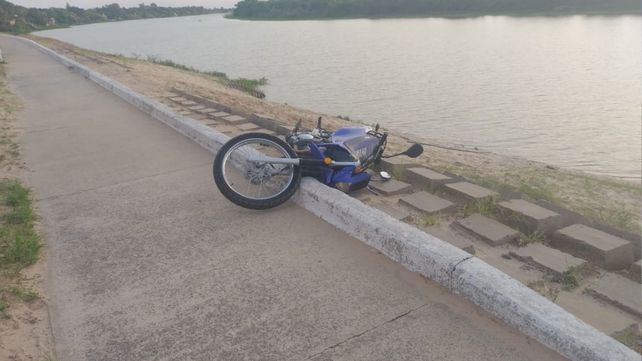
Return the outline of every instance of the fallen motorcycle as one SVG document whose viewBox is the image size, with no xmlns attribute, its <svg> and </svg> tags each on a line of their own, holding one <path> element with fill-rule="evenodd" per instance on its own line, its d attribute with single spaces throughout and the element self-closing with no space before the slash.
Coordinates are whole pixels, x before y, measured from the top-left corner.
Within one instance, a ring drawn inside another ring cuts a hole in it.
<svg viewBox="0 0 642 361">
<path fill-rule="evenodd" d="M 319 118 L 316 128 L 311 130 L 300 129 L 300 121 L 291 132 L 283 140 L 275 136 L 263 133 L 246 133 L 233 138 L 224 144 L 215 157 L 213 168 L 214 180 L 221 193 L 232 202 L 243 207 L 253 209 L 266 209 L 278 206 L 288 200 L 299 187 L 302 176 L 314 177 L 322 183 L 348 193 L 368 186 L 372 176 L 367 170 L 382 159 L 403 155 L 414 158 L 423 153 L 423 147 L 419 144 L 414 144 L 402 153 L 384 156 L 388 134 L 384 132 L 379 132 L 379 127 L 351 127 L 341 128 L 333 132 L 323 129 Z M 383 181 L 390 179 L 390 175 L 385 172 L 379 172 Z"/>
</svg>

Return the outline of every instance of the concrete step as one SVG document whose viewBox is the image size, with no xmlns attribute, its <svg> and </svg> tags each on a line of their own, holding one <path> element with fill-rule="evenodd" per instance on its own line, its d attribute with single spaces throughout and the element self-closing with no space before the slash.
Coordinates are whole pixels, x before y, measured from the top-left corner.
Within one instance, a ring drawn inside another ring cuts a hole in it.
<svg viewBox="0 0 642 361">
<path fill-rule="evenodd" d="M 240 130 L 245 131 L 253 131 L 261 128 L 257 125 L 253 123 L 243 123 L 241 124 L 236 125 Z"/>
<path fill-rule="evenodd" d="M 466 218 L 456 221 L 457 225 L 493 246 L 501 245 L 513 241 L 519 237 L 519 232 L 495 220 L 479 214 L 474 214 Z"/>
<path fill-rule="evenodd" d="M 197 103 L 193 101 L 189 100 L 185 99 L 187 100 L 180 101 L 179 103 L 184 106 L 188 107 L 197 105 Z"/>
<path fill-rule="evenodd" d="M 627 268 L 633 263 L 633 246 L 631 242 L 596 229 L 580 224 L 575 224 L 559 230 L 553 234 L 551 245 L 554 247 L 595 263 L 599 266 L 609 270 Z"/>
<path fill-rule="evenodd" d="M 585 292 L 601 300 L 614 305 L 619 308 L 642 318 L 642 300 L 641 296 L 642 292 L 641 285 L 622 276 L 607 272 L 606 274 L 587 287 Z"/>
<path fill-rule="evenodd" d="M 230 116 L 230 114 L 226 112 L 220 111 L 216 111 L 218 112 L 208 113 L 212 116 L 216 118 L 223 118 L 229 116 Z"/>
<path fill-rule="evenodd" d="M 399 200 L 399 202 L 418 210 L 429 214 L 440 213 L 447 213 L 456 209 L 456 205 L 448 200 L 443 199 L 424 191 L 418 192 L 403 196 Z"/>
<path fill-rule="evenodd" d="M 466 182 L 456 182 L 454 183 L 449 183 L 444 185 L 444 190 L 450 194 L 460 199 L 467 201 L 482 201 L 491 199 L 498 196 L 498 193 L 472 183 Z"/>
<path fill-rule="evenodd" d="M 505 223 L 520 230 L 527 235 L 535 232 L 540 232 L 544 234 L 550 234 L 555 230 L 567 225 L 563 217 L 559 214 L 553 211 L 521 199 L 515 199 L 498 203 L 497 207 L 500 218 Z"/>
<path fill-rule="evenodd" d="M 278 121 L 271 116 L 269 115 L 257 113 L 253 113 L 250 117 L 250 120 L 254 123 L 262 127 L 273 131 L 278 123 Z"/>
<path fill-rule="evenodd" d="M 232 136 L 241 131 L 236 127 L 231 125 L 222 124 L 224 125 L 218 125 L 214 127 L 216 130 L 220 132 L 229 136 Z"/>
<path fill-rule="evenodd" d="M 384 159 L 381 160 L 380 165 L 381 169 L 392 173 L 398 176 L 405 174 L 405 169 L 414 167 L 418 166 L 413 162 L 413 160 L 407 157 L 403 156 L 398 156 L 400 157 L 396 157 Z"/>
<path fill-rule="evenodd" d="M 213 120 L 208 118 L 209 119 L 205 119 L 201 121 L 208 126 L 215 127 L 223 125 L 221 122 Z"/>
<path fill-rule="evenodd" d="M 185 101 L 189 100 L 185 98 L 180 96 L 172 96 L 174 97 L 169 97 L 170 100 L 177 103 L 180 103 L 184 101 Z"/>
<path fill-rule="evenodd" d="M 642 283 L 642 260 L 638 260 L 638 261 L 632 264 L 629 270 L 629 278 L 636 282 L 641 283 Z"/>
<path fill-rule="evenodd" d="M 277 134 L 273 131 L 268 129 L 260 128 L 252 131 L 255 132 L 263 133 L 271 135 L 275 135 Z"/>
<path fill-rule="evenodd" d="M 412 167 L 414 168 L 409 168 L 405 171 L 405 175 L 409 183 L 426 188 L 426 187 L 430 190 L 435 190 L 442 186 L 443 184 L 455 181 L 452 178 L 427 168 L 419 167 Z"/>
<path fill-rule="evenodd" d="M 224 120 L 229 123 L 234 125 L 248 122 L 246 118 L 236 115 L 231 115 L 223 117 Z"/>
<path fill-rule="evenodd" d="M 586 261 L 552 248 L 546 246 L 540 243 L 534 243 L 527 246 L 510 252 L 510 255 L 522 261 L 533 265 L 557 277 L 561 277 L 566 272 L 573 268 L 580 269 L 586 265 Z"/>
<path fill-rule="evenodd" d="M 190 106 L 189 109 L 193 111 L 197 111 L 201 110 L 206 109 L 206 107 L 202 105 L 193 105 L 195 106 Z"/>
<path fill-rule="evenodd" d="M 411 192 L 412 188 L 410 184 L 393 179 L 386 181 L 373 181 L 369 184 L 371 188 L 377 192 L 386 196 L 401 194 Z"/>
<path fill-rule="evenodd" d="M 217 110 L 212 108 L 205 107 L 202 109 L 200 109 L 196 111 L 202 114 L 208 114 L 214 112 L 218 111 Z"/>
<path fill-rule="evenodd" d="M 399 220 L 404 221 L 410 220 L 412 216 L 411 213 L 399 205 L 394 205 L 387 203 L 380 203 L 372 205 L 372 206 L 386 213 L 394 218 Z"/>
</svg>

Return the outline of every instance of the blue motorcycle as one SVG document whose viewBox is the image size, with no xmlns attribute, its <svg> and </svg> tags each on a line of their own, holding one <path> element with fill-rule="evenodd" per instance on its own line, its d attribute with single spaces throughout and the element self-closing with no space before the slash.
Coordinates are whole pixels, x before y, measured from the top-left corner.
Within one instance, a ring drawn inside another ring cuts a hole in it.
<svg viewBox="0 0 642 361">
<path fill-rule="evenodd" d="M 252 209 L 266 209 L 278 206 L 288 200 L 296 191 L 303 176 L 313 177 L 327 185 L 348 193 L 367 187 L 371 179 L 371 175 L 367 170 L 382 159 L 403 155 L 414 158 L 423 153 L 423 147 L 419 144 L 414 144 L 404 152 L 384 157 L 388 134 L 384 132 L 379 132 L 379 127 L 353 127 L 341 128 L 333 132 L 323 129 L 319 118 L 316 128 L 311 130 L 301 129 L 300 121 L 284 140 L 265 133 L 246 133 L 233 138 L 224 144 L 215 157 L 213 168 L 214 180 L 221 193 L 228 199 L 239 206 Z M 379 176 L 384 180 L 390 179 L 390 175 L 382 171 Z"/>
</svg>

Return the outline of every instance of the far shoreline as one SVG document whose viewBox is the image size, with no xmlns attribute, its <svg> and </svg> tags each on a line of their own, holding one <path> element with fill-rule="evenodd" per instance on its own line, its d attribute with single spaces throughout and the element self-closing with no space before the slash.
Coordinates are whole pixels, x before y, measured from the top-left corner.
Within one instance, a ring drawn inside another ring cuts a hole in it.
<svg viewBox="0 0 642 361">
<path fill-rule="evenodd" d="M 222 13 L 224 18 L 232 20 L 259 21 L 302 21 L 325 20 L 355 20 L 359 19 L 370 20 L 409 19 L 433 19 L 437 18 L 446 19 L 461 19 L 485 17 L 513 17 L 518 18 L 522 17 L 526 18 L 531 17 L 547 17 L 551 18 L 562 17 L 582 16 L 593 17 L 610 17 L 631 16 L 642 17 L 642 7 L 639 12 L 625 11 L 611 11 L 559 12 L 541 12 L 537 11 L 529 12 L 478 12 L 462 13 L 452 12 L 436 13 L 420 15 L 403 15 L 399 14 L 387 16 L 356 16 L 334 17 L 244 17 L 234 16 L 233 12 L 227 13 Z"/>
</svg>

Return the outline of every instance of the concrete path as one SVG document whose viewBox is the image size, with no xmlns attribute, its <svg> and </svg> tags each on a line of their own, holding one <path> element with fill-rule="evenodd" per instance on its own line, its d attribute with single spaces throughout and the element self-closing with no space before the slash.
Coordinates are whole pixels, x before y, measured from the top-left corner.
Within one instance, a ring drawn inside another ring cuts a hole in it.
<svg viewBox="0 0 642 361">
<path fill-rule="evenodd" d="M 0 37 L 12 88 L 24 101 L 24 151 L 48 243 L 50 308 L 58 360 L 558 360 L 563 359 L 536 342 L 517 333 L 439 286 L 412 273 L 291 203 L 272 211 L 255 212 L 239 208 L 226 201 L 214 186 L 211 173 L 212 155 L 182 136 L 21 42 Z"/>
</svg>

